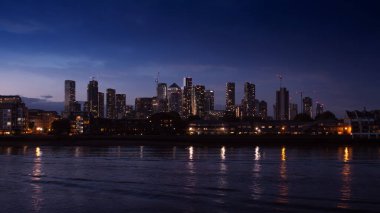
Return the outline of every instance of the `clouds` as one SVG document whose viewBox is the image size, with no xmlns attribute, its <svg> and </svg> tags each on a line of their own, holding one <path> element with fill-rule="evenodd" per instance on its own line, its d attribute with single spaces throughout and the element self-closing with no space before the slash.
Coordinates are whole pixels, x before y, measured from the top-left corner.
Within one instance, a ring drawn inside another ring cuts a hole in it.
<svg viewBox="0 0 380 213">
<path fill-rule="evenodd" d="M 0 31 L 9 32 L 7 33 L 23 34 L 36 33 L 49 30 L 48 29 L 48 28 L 42 24 L 38 22 L 31 20 L 27 20 L 19 21 L 4 19 L 0 19 Z"/>
</svg>

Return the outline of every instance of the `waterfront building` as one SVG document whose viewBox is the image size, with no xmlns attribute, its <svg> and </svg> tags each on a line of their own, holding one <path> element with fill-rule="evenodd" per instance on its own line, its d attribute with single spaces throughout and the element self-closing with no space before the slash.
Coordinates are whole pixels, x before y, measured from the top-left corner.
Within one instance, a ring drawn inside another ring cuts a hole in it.
<svg viewBox="0 0 380 213">
<path fill-rule="evenodd" d="M 235 83 L 233 82 L 228 82 L 226 85 L 226 108 L 225 106 L 226 111 L 231 112 L 233 112 L 235 108 Z"/>
<path fill-rule="evenodd" d="M 0 134 L 19 134 L 27 132 L 27 123 L 28 125 L 27 114 L 28 114 L 27 109 L 20 96 L 0 96 Z"/>
<path fill-rule="evenodd" d="M 108 90 L 107 88 L 106 101 L 106 117 L 109 119 L 115 119 L 116 117 L 116 93 L 115 89 L 113 89 L 109 88 Z"/>
<path fill-rule="evenodd" d="M 169 111 L 173 111 L 179 113 L 181 112 L 182 95 L 182 91 L 180 87 L 177 84 L 173 83 L 173 84 L 169 86 L 167 94 L 168 100 L 168 107 Z"/>
<path fill-rule="evenodd" d="M 281 86 L 280 90 L 276 91 L 276 103 L 274 107 L 275 117 L 276 120 L 288 120 L 289 118 L 289 92 L 286 88 L 282 87 Z"/>
<path fill-rule="evenodd" d="M 28 112 L 28 119 L 32 133 L 37 134 L 46 134 L 50 132 L 51 130 L 52 124 L 54 121 L 59 119 L 58 113 L 54 111 L 47 111 L 36 109 L 29 109 Z"/>
<path fill-rule="evenodd" d="M 98 117 L 99 113 L 98 92 L 98 82 L 94 79 L 90 81 L 87 88 L 87 99 L 88 109 L 87 109 L 91 116 L 96 117 Z"/>
</svg>

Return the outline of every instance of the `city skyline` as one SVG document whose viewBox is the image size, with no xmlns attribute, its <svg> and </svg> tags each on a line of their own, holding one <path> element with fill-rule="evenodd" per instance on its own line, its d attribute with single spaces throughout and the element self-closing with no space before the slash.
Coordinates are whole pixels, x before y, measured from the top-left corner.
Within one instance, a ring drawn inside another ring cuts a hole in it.
<svg viewBox="0 0 380 213">
<path fill-rule="evenodd" d="M 195 84 L 206 85 L 215 92 L 215 106 L 225 106 L 225 82 L 236 82 L 236 94 L 235 99 L 238 104 L 244 96 L 243 85 L 246 81 L 254 83 L 257 89 L 255 97 L 268 103 L 269 115 L 273 115 L 272 107 L 275 102 L 275 92 L 280 86 L 276 74 L 284 76 L 283 84 L 289 91 L 290 98 L 301 108 L 298 92 L 303 92 L 305 97 L 312 97 L 314 107 L 317 102 L 323 104 L 325 108 L 342 117 L 345 110 L 379 108 L 379 67 L 379 35 L 377 2 L 339 1 L 305 2 L 301 1 L 273 2 L 193 1 L 146 1 L 142 2 L 120 1 L 56 1 L 52 2 L 2 1 L 0 7 L 0 41 L 3 45 L 0 54 L 0 95 L 19 95 L 37 100 L 50 100 L 52 105 L 64 101 L 64 95 L 60 86 L 65 79 L 75 79 L 78 92 L 76 98 L 81 101 L 86 100 L 86 93 L 84 89 L 92 75 L 100 82 L 99 91 L 105 91 L 108 87 L 127 95 L 127 104 L 133 104 L 135 97 L 154 97 L 156 74 L 160 71 L 160 82 L 177 83 L 185 76 L 193 76 Z"/>
</svg>

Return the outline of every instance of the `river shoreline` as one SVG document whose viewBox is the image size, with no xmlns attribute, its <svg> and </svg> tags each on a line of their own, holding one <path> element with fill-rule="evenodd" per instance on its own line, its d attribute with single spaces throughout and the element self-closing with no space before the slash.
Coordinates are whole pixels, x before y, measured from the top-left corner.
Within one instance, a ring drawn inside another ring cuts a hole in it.
<svg viewBox="0 0 380 213">
<path fill-rule="evenodd" d="M 140 145 L 153 145 L 157 146 L 178 145 L 221 146 L 219 145 L 231 146 L 241 146 L 264 145 L 285 145 L 289 146 L 293 145 L 302 146 L 339 146 L 343 145 L 360 146 L 369 145 L 367 146 L 380 145 L 380 139 L 373 139 L 359 138 L 353 139 L 349 136 L 324 136 L 296 135 L 282 135 L 238 136 L 170 136 L 154 135 L 132 136 L 34 136 L 28 135 L 26 136 L 0 136 L 0 146 L 22 146 L 26 145 L 39 146 L 117 146 Z"/>
</svg>

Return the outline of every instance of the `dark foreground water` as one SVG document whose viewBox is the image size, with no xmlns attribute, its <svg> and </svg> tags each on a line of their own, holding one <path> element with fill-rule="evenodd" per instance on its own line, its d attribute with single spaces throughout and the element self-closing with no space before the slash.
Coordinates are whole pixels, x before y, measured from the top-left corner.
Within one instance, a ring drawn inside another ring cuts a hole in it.
<svg viewBox="0 0 380 213">
<path fill-rule="evenodd" d="M 380 147 L 294 147 L 268 146 L 236 147 L 223 146 L 217 147 L 179 146 L 156 147 L 152 146 L 128 146 L 120 147 L 0 147 L 0 212 L 7 212 L 221 212 L 295 212 L 319 212 L 380 211 Z"/>
</svg>

